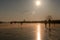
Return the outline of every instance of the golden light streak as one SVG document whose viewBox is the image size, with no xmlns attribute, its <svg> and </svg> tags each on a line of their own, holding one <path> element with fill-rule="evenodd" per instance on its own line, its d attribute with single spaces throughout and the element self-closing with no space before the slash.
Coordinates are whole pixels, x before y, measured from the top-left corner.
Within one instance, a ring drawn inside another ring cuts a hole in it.
<svg viewBox="0 0 60 40">
<path fill-rule="evenodd" d="M 41 40 L 41 32 L 40 34 L 41 30 L 40 32 L 41 28 L 40 30 L 40 24 L 38 24 L 37 27 L 37 40 Z"/>
</svg>

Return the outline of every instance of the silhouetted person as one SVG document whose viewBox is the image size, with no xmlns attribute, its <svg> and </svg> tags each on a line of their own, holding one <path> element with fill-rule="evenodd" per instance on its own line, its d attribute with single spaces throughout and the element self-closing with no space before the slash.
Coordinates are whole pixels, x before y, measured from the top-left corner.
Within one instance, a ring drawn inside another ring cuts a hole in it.
<svg viewBox="0 0 60 40">
<path fill-rule="evenodd" d="M 45 29 L 47 29 L 47 20 L 45 20 Z"/>
<path fill-rule="evenodd" d="M 24 29 L 22 27 L 23 23 L 21 21 L 21 29 Z"/>
<path fill-rule="evenodd" d="M 49 30 L 51 33 L 51 25 L 50 27 L 51 23 L 51 19 L 48 20 L 49 26 Z"/>
</svg>

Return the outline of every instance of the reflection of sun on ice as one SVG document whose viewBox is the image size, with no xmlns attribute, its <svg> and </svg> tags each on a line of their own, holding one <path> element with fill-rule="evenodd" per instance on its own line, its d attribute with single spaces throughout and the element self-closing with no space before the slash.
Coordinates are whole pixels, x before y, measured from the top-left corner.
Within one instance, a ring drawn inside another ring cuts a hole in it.
<svg viewBox="0 0 60 40">
<path fill-rule="evenodd" d="M 40 34 L 41 30 L 40 32 L 41 28 L 40 30 L 40 24 L 38 24 L 37 27 L 37 40 L 41 40 L 41 32 Z"/>
</svg>

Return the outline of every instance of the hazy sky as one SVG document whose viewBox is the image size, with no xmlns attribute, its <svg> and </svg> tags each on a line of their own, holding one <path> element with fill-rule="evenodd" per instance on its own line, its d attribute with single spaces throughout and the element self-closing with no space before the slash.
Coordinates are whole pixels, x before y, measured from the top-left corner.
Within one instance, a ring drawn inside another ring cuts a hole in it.
<svg viewBox="0 0 60 40">
<path fill-rule="evenodd" d="M 17 20 L 17 21 L 26 19 L 27 20 L 44 20 L 45 19 L 47 15 L 51 15 L 54 19 L 60 19 L 60 0 L 40 0 L 41 3 L 40 6 L 37 7 L 35 3 L 36 0 L 0 0 L 0 21 L 10 21 L 14 20 L 12 21 L 16 20 Z"/>
</svg>

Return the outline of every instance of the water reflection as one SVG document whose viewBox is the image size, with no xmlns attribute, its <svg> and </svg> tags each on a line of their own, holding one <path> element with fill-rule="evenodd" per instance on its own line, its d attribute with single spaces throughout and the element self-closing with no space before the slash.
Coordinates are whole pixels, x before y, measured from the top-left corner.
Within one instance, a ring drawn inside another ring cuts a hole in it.
<svg viewBox="0 0 60 40">
<path fill-rule="evenodd" d="M 21 25 L 19 24 L 0 24 L 0 39 L 3 40 L 43 40 L 44 38 L 43 39 L 44 35 L 44 25 L 39 23 L 29 24 L 26 23 L 22 25 L 22 29 L 21 30 Z"/>
<path fill-rule="evenodd" d="M 42 25 L 38 24 L 37 27 L 37 40 L 41 40 L 41 31 L 40 26 Z"/>
</svg>

